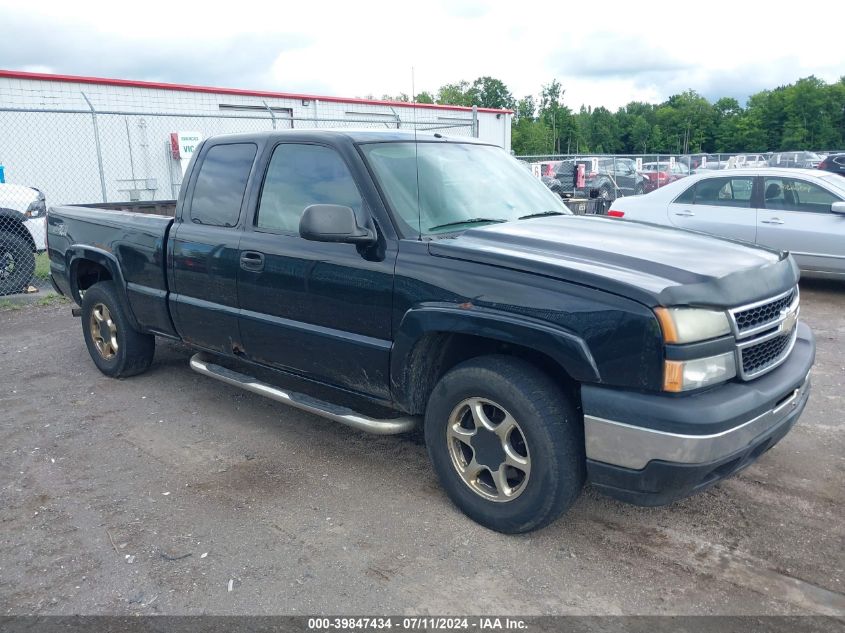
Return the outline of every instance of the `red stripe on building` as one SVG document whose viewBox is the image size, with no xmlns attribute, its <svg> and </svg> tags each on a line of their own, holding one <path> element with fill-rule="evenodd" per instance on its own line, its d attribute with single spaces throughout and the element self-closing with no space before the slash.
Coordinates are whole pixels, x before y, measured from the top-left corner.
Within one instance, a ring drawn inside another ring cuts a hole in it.
<svg viewBox="0 0 845 633">
<path fill-rule="evenodd" d="M 138 88 L 168 90 L 203 93 L 223 94 L 245 96 L 307 100 L 314 100 L 326 102 L 405 107 L 411 107 L 414 103 L 354 98 L 346 98 L 304 94 L 214 87 L 120 79 L 40 73 L 6 70 L 0 70 L 0 78 L 92 84 Z M 415 107 L 423 109 L 470 111 L 473 108 L 463 106 L 416 103 Z M 513 110 L 478 107 L 478 111 L 499 114 L 512 114 Z"/>
</svg>

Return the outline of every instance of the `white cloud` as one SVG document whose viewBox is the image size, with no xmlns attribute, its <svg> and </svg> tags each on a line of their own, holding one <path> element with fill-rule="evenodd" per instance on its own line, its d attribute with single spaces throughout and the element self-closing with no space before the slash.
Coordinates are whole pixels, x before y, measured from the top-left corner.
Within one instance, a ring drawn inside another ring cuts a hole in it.
<svg viewBox="0 0 845 633">
<path fill-rule="evenodd" d="M 658 101 L 690 87 L 712 98 L 725 94 L 743 99 L 747 94 L 813 74 L 832 82 L 845 72 L 845 50 L 840 46 L 841 3 L 817 1 L 805 19 L 799 7 L 786 11 L 774 5 L 717 0 L 693 4 L 676 4 L 672 12 L 656 5 L 606 0 L 600 6 L 564 3 L 481 2 L 477 0 L 432 0 L 411 4 L 382 1 L 362 3 L 334 0 L 300 3 L 270 3 L 251 0 L 200 3 L 148 0 L 141 5 L 94 0 L 86 2 L 43 1 L 26 4 L 0 0 L 0 63 L 72 74 L 92 74 L 351 96 L 410 93 L 412 65 L 416 70 L 416 89 L 434 91 L 442 84 L 489 74 L 505 81 L 517 98 L 537 92 L 554 77 L 566 88 L 565 102 L 574 109 L 583 104 L 615 108 L 632 100 Z"/>
</svg>

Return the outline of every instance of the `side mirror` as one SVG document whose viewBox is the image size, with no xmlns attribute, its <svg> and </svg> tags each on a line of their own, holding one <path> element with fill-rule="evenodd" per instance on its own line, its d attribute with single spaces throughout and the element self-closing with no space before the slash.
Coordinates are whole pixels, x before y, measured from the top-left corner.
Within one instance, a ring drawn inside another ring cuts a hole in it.
<svg viewBox="0 0 845 633">
<path fill-rule="evenodd" d="M 315 204 L 306 208 L 300 218 L 299 231 L 301 237 L 310 241 L 362 244 L 370 244 L 376 242 L 376 235 L 373 226 L 361 226 L 356 215 L 351 207 L 329 204 Z"/>
<path fill-rule="evenodd" d="M 832 203 L 831 208 L 831 213 L 841 214 L 845 214 L 845 202 L 841 201 L 836 202 Z"/>
</svg>

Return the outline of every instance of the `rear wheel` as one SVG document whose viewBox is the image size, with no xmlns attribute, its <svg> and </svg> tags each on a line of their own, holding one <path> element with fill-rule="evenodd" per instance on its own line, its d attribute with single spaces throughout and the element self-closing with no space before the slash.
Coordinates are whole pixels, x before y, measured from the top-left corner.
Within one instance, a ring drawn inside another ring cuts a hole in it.
<svg viewBox="0 0 845 633">
<path fill-rule="evenodd" d="M 82 302 L 82 321 L 84 338 L 91 358 L 101 372 L 112 377 L 126 377 L 142 373 L 148 369 L 154 356 L 155 340 L 153 335 L 142 333 L 131 328 L 129 321 L 113 281 L 103 281 L 95 284 L 86 290 Z"/>
<path fill-rule="evenodd" d="M 29 285 L 35 270 L 35 255 L 31 244 L 20 235 L 7 231 L 0 231 L 0 295 L 16 293 L 22 291 Z"/>
<path fill-rule="evenodd" d="M 538 529 L 550 523 L 566 510 L 580 494 L 585 478 L 583 428 L 570 398 L 546 375 L 525 361 L 498 355 L 470 360 L 455 367 L 442 378 L 431 394 L 425 417 L 425 437 L 430 458 L 441 483 L 451 500 L 469 517 L 488 528 L 505 533 L 520 533 Z"/>
</svg>

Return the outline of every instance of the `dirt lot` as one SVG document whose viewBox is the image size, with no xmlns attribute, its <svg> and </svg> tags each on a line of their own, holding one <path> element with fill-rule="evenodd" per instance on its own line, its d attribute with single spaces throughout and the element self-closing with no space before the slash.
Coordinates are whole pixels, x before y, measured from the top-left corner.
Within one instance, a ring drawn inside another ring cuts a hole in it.
<svg viewBox="0 0 845 633">
<path fill-rule="evenodd" d="M 237 390 L 190 372 L 186 348 L 160 342 L 152 370 L 142 376 L 118 382 L 100 375 L 88 358 L 79 324 L 65 304 L 0 313 L 0 614 L 51 613 L 403 614 L 408 613 L 589 614 L 845 614 L 845 423 L 842 415 L 845 342 L 845 286 L 807 283 L 802 286 L 802 317 L 814 328 L 819 342 L 810 405 L 795 430 L 755 465 L 706 493 L 665 508 L 641 509 L 608 500 L 589 489 L 566 517 L 539 533 L 514 538 L 490 532 L 464 518 L 439 490 L 422 445 L 408 437 L 372 437 Z"/>
</svg>

